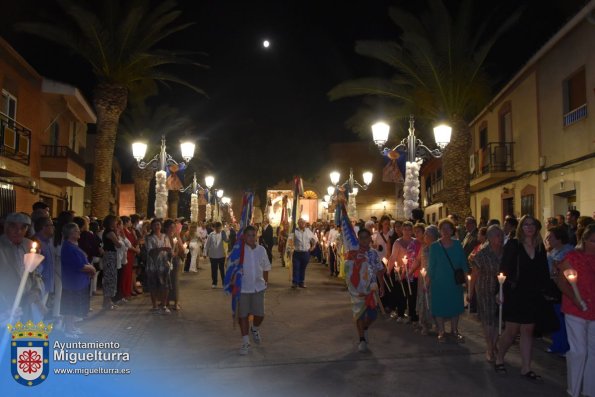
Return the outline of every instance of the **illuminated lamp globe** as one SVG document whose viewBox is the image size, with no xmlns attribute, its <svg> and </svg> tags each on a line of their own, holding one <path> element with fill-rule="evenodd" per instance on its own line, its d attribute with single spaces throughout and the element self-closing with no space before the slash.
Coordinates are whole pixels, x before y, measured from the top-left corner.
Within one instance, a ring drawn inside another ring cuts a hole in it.
<svg viewBox="0 0 595 397">
<path fill-rule="evenodd" d="M 180 144 L 182 157 L 185 161 L 189 161 L 193 158 L 195 149 L 195 144 L 187 141 Z"/>
<path fill-rule="evenodd" d="M 132 145 L 132 149 L 133 157 L 139 162 L 144 158 L 147 150 L 147 144 L 146 144 L 142 142 L 134 142 Z"/>
<path fill-rule="evenodd" d="M 373 176 L 372 172 L 367 171 L 363 173 L 363 180 L 365 185 L 370 185 L 372 181 L 373 177 Z"/>
<path fill-rule="evenodd" d="M 382 147 L 388 140 L 389 133 L 390 131 L 390 127 L 387 123 L 383 122 L 376 122 L 372 127 L 373 140 L 378 147 Z"/>
<path fill-rule="evenodd" d="M 443 150 L 450 142 L 452 132 L 452 128 L 444 123 L 434 127 L 434 133 L 436 144 Z"/>
<path fill-rule="evenodd" d="M 336 171 L 334 171 L 329 174 L 329 175 L 331 182 L 333 185 L 337 185 L 339 183 L 340 177 L 340 173 Z"/>
</svg>

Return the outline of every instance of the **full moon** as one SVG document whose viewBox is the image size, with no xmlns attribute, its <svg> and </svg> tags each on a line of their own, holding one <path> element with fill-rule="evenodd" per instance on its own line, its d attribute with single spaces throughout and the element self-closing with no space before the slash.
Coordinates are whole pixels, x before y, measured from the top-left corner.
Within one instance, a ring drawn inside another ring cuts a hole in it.
<svg viewBox="0 0 595 397">
<path fill-rule="evenodd" d="M 264 48 L 269 48 L 270 44 L 271 43 L 267 40 L 264 40 L 262 44 Z"/>
</svg>

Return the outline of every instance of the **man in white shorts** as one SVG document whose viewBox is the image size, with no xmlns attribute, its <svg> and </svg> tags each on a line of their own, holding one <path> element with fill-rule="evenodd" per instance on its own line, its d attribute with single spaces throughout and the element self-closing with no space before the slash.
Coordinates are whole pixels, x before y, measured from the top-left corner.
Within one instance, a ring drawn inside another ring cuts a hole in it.
<svg viewBox="0 0 595 397">
<path fill-rule="evenodd" d="M 249 353 L 250 343 L 248 334 L 250 330 L 255 344 L 259 344 L 261 340 L 259 328 L 264 318 L 264 298 L 268 280 L 268 273 L 272 267 L 265 248 L 257 244 L 256 229 L 251 226 L 247 226 L 243 233 L 243 237 L 245 241 L 243 271 L 238 311 L 239 323 L 242 336 L 242 343 L 240 351 L 240 355 L 245 355 Z M 253 324 L 249 325 L 249 317 L 250 313 L 253 317 Z"/>
</svg>

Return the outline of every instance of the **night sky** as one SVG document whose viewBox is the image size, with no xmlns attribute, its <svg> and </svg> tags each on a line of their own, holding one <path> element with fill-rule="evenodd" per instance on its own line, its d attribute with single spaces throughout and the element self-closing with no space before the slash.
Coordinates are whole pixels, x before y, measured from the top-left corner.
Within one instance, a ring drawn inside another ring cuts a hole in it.
<svg viewBox="0 0 595 397">
<path fill-rule="evenodd" d="M 179 0 L 183 21 L 194 21 L 195 25 L 163 42 L 166 48 L 207 52 L 208 57 L 196 56 L 197 60 L 211 66 L 208 70 L 177 68 L 175 72 L 208 92 L 209 100 L 185 88 L 175 87 L 162 89 L 159 96 L 149 100 L 152 105 L 165 103 L 178 108 L 196 122 L 193 134 L 199 144 L 197 155 L 207 159 L 217 177 L 238 188 L 247 187 L 261 188 L 280 179 L 290 178 L 295 174 L 312 175 L 323 162 L 326 144 L 332 142 L 362 139 L 345 127 L 344 123 L 357 109 L 362 99 L 352 99 L 329 103 L 326 94 L 334 85 L 351 78 L 390 74 L 390 69 L 375 61 L 358 56 L 353 50 L 355 41 L 362 39 L 395 39 L 400 31 L 388 18 L 388 6 L 399 5 L 421 13 L 424 2 L 376 0 L 340 2 L 327 0 L 243 1 L 218 0 L 214 1 Z M 540 1 L 478 1 L 478 16 L 498 3 L 500 18 L 521 4 L 526 7 L 520 23 L 500 40 L 489 59 L 487 67 L 493 79 L 495 92 L 552 36 L 585 2 L 576 0 Z M 0 32 L 43 76 L 79 86 L 90 100 L 93 78 L 86 64 L 63 49 L 38 38 L 16 32 L 10 22 L 35 20 L 41 8 L 51 7 L 54 0 L 20 0 L 16 2 L 3 2 L 3 22 Z M 123 165 L 132 164 L 130 149 L 126 146 L 117 152 Z M 264 39 L 270 40 L 271 46 L 266 50 L 261 46 Z M 169 150 L 177 157 L 177 147 Z M 456 1 L 446 1 L 449 6 L 456 5 Z"/>
</svg>

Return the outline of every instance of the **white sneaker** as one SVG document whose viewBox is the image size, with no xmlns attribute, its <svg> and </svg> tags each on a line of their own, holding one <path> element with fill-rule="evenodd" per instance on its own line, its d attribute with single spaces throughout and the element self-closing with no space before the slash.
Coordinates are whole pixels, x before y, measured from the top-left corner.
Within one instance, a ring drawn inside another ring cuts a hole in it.
<svg viewBox="0 0 595 397">
<path fill-rule="evenodd" d="M 167 315 L 171 314 L 171 312 L 169 308 L 165 306 L 161 309 L 161 314 Z"/>
<path fill-rule="evenodd" d="M 366 352 L 367 350 L 367 342 L 365 341 L 360 341 L 358 345 L 358 351 L 361 352 Z"/>
<path fill-rule="evenodd" d="M 247 355 L 249 352 L 250 344 L 248 343 L 243 343 L 241 346 L 239 353 L 241 355 Z"/>
<path fill-rule="evenodd" d="M 217 287 L 214 283 L 212 286 L 212 289 L 216 289 Z"/>
<path fill-rule="evenodd" d="M 257 330 L 251 327 L 250 329 L 251 331 L 252 337 L 254 341 L 256 344 L 260 344 L 261 340 L 261 336 L 260 335 L 259 330 Z"/>
</svg>

